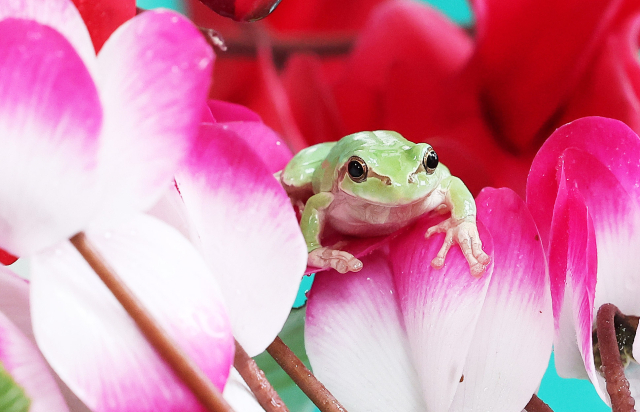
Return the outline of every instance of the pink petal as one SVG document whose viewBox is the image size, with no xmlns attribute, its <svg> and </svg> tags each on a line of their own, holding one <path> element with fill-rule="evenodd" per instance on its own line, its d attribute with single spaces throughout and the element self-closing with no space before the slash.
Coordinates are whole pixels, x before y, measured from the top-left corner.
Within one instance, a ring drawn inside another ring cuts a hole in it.
<svg viewBox="0 0 640 412">
<path fill-rule="evenodd" d="M 176 176 L 178 187 L 186 206 L 191 225 L 199 236 L 198 246 L 221 287 L 226 300 L 235 337 L 252 357 L 259 354 L 273 341 L 286 319 L 296 296 L 299 283 L 305 268 L 307 256 L 306 247 L 289 199 L 277 180 L 271 175 L 250 147 L 233 133 L 216 124 L 202 126 L 198 142 L 185 166 Z"/>
<path fill-rule="evenodd" d="M 539 151 L 532 164 L 527 183 L 527 204 L 538 226 L 544 246 L 548 247 L 549 233 L 557 188 L 556 171 L 559 157 L 566 148 L 575 147 L 593 155 L 596 159 L 607 167 L 620 182 L 628 193 L 636 193 L 640 187 L 640 164 L 637 159 L 640 148 L 640 140 L 636 134 L 623 123 L 617 120 L 597 117 L 589 117 L 580 119 L 561 127 L 552 134 Z"/>
<path fill-rule="evenodd" d="M 410 353 L 409 341 L 404 327 L 402 315 L 397 301 L 398 297 L 388 263 L 385 259 L 384 253 L 363 258 L 363 269 L 358 273 L 340 274 L 334 271 L 323 272 L 317 275 L 308 300 L 305 327 L 305 345 L 315 375 L 348 410 L 385 411 L 410 411 L 425 410 L 418 378 Z"/>
<path fill-rule="evenodd" d="M 239 121 L 262 122 L 262 120 L 258 114 L 246 107 L 241 105 L 220 100 L 209 99 L 207 105 L 216 122 L 222 122 L 222 123 Z"/>
<path fill-rule="evenodd" d="M 10 322 L 17 327 L 24 336 L 33 341 L 34 341 L 31 323 L 29 300 L 29 286 L 27 281 L 6 268 L 0 267 L 0 312 L 7 317 Z"/>
<path fill-rule="evenodd" d="M 640 302 L 636 298 L 640 292 L 640 256 L 637 252 L 640 248 L 640 206 L 635 197 L 629 195 L 619 180 L 597 158 L 581 150 L 571 148 L 564 151 L 562 165 L 568 181 L 578 188 L 586 206 L 593 224 L 597 246 L 597 286 L 593 304 L 595 310 L 605 303 L 615 303 L 624 314 L 640 316 Z M 589 283 L 596 281 L 588 279 Z"/>
<path fill-rule="evenodd" d="M 483 190 L 476 200 L 478 207 L 478 217 L 492 234 L 494 267 L 490 282 L 463 369 L 464 380 L 458 384 L 451 411 L 492 410 L 519 411 L 523 409 L 537 389 L 547 366 L 551 351 L 553 335 L 553 322 L 549 284 L 544 253 L 535 224 L 524 202 L 510 189 L 488 189 Z"/>
<path fill-rule="evenodd" d="M 261 122 L 241 121 L 233 121 L 219 124 L 226 131 L 234 133 L 240 139 L 244 140 L 245 142 L 261 160 L 267 168 L 268 172 L 272 174 L 284 169 L 293 156 L 291 151 L 274 131 Z"/>
<path fill-rule="evenodd" d="M 54 29 L 69 41 L 88 69 L 91 73 L 95 73 L 96 59 L 96 55 L 88 31 L 80 14 L 71 0 L 57 0 L 53 1 L 29 0 L 22 0 L 18 1 L 3 1 L 0 5 L 0 20 L 12 18 L 31 20 L 50 27 Z"/>
<path fill-rule="evenodd" d="M 472 339 L 492 273 L 494 258 L 481 278 L 473 277 L 459 247 L 452 247 L 447 256 L 445 266 L 442 270 L 432 268 L 430 263 L 443 244 L 444 234 L 435 235 L 428 239 L 424 236 L 428 228 L 442 220 L 433 218 L 420 221 L 411 231 L 395 240 L 391 246 L 390 258 L 402 313 L 416 369 L 420 377 L 423 395 L 429 410 L 447 410 L 451 404 L 463 372 L 464 360 L 472 343 Z M 491 236 L 480 222 L 478 226 L 485 252 L 491 255 L 493 250 Z"/>
<path fill-rule="evenodd" d="M 27 282 L 16 275 L 8 269 L 0 267 L 0 364 L 24 390 L 26 395 L 31 399 L 31 412 L 45 411 L 68 411 L 68 410 L 49 368 L 35 345 L 31 328 L 29 305 L 29 288 Z"/>
<path fill-rule="evenodd" d="M 554 298 L 554 314 L 556 326 L 556 333 L 554 344 L 556 369 L 559 375 L 569 378 L 590 378 L 599 394 L 604 399 L 598 384 L 593 355 L 592 329 L 594 317 L 593 299 L 595 295 L 597 255 L 593 224 L 584 201 L 573 181 L 567 181 L 564 167 L 559 170 L 560 185 L 556 202 L 554 206 L 554 215 L 552 223 L 549 258 L 549 267 L 552 284 L 551 290 Z"/>
<path fill-rule="evenodd" d="M 5 79 L 0 86 L 0 174 L 4 179 L 0 185 L 0 246 L 15 255 L 27 255 L 68 237 L 82 228 L 93 212 L 93 188 L 96 178 L 94 171 L 98 146 L 97 139 L 102 119 L 101 108 L 93 81 L 74 49 L 61 35 L 49 27 L 28 20 L 4 19 L 0 24 L 0 78 Z"/>
<path fill-rule="evenodd" d="M 87 406 L 96 412 L 204 410 L 185 386 L 178 380 L 143 337 L 129 316 L 69 243 L 65 242 L 35 257 L 32 263 L 31 297 L 34 332 L 39 345 L 52 367 Z M 233 340 L 220 292 L 204 262 L 192 245 L 170 227 L 150 217 L 140 215 L 110 232 L 90 235 L 90 240 L 155 318 L 220 390 L 224 387 L 233 359 Z"/>
<path fill-rule="evenodd" d="M 152 206 L 169 186 L 180 162 L 185 158 L 192 145 L 200 123 L 210 81 L 213 57 L 212 51 L 196 27 L 181 15 L 166 10 L 145 12 L 122 25 L 105 44 L 98 57 L 102 76 L 100 84 L 101 97 L 105 107 L 105 127 L 102 134 L 103 142 L 100 154 L 100 164 L 105 197 L 100 224 L 108 228 L 108 223 L 136 211 L 145 210 Z"/>
</svg>

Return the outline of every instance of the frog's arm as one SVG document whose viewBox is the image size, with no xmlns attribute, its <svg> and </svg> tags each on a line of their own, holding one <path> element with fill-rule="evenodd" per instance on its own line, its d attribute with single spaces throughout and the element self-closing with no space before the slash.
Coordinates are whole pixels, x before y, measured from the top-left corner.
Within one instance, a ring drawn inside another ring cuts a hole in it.
<svg viewBox="0 0 640 412">
<path fill-rule="evenodd" d="M 295 155 L 279 175 L 280 182 L 289 195 L 294 194 L 298 197 L 306 197 L 299 194 L 306 194 L 308 198 L 313 194 L 312 183 L 312 179 L 315 172 L 326 158 L 330 150 L 335 144 L 335 142 L 325 142 L 304 149 Z"/>
<path fill-rule="evenodd" d="M 329 192 L 321 192 L 309 198 L 306 204 L 301 218 L 300 227 L 306 242 L 308 251 L 309 252 L 321 247 L 320 238 L 325 222 L 325 212 L 327 208 L 333 200 L 334 196 Z"/>
<path fill-rule="evenodd" d="M 308 257 L 308 265 L 320 268 L 331 267 L 341 273 L 345 273 L 349 271 L 359 271 L 362 267 L 362 262 L 349 253 L 344 251 L 322 246 L 320 240 L 325 223 L 326 211 L 335 197 L 329 192 L 321 192 L 309 198 L 305 206 L 300 223 L 301 230 L 306 241 L 309 254 Z"/>
<path fill-rule="evenodd" d="M 471 273 L 476 276 L 480 276 L 491 259 L 482 249 L 482 243 L 478 231 L 476 221 L 476 206 L 472 195 L 464 184 L 459 178 L 449 175 L 441 181 L 436 191 L 443 195 L 443 204 L 452 212 L 450 217 L 427 231 L 426 238 L 436 233 L 446 233 L 445 240 L 441 249 L 432 262 L 432 267 L 441 268 L 444 264 L 447 253 L 453 244 L 459 244 L 463 253 L 469 264 Z"/>
</svg>

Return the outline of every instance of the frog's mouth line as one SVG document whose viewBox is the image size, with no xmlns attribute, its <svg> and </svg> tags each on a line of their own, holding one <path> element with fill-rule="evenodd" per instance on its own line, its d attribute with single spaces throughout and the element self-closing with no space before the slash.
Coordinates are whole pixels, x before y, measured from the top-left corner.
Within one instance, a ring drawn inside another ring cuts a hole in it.
<svg viewBox="0 0 640 412">
<path fill-rule="evenodd" d="M 335 186 L 334 189 L 338 189 L 340 193 L 344 195 L 354 199 L 354 201 L 358 201 L 365 202 L 372 205 L 387 207 L 402 206 L 408 206 L 421 203 L 428 196 L 435 190 L 435 188 L 416 199 L 408 201 L 402 201 L 401 199 L 397 199 L 392 202 L 383 202 L 369 199 L 365 197 L 361 196 L 355 195 L 345 190 L 342 186 L 342 179 L 337 182 L 336 188 Z"/>
</svg>

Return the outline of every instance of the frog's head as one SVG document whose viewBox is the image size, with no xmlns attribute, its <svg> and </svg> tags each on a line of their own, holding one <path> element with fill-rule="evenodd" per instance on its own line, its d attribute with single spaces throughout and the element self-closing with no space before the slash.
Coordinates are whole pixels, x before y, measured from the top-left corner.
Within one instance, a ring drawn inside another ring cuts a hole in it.
<svg viewBox="0 0 640 412">
<path fill-rule="evenodd" d="M 395 205 L 411 203 L 427 196 L 436 186 L 440 180 L 437 155 L 431 146 L 425 143 L 414 144 L 395 132 L 389 131 L 375 131 L 373 132 L 361 132 L 344 137 L 334 146 L 328 156 L 325 173 L 331 173 L 333 185 L 337 184 L 339 189 L 348 194 L 374 203 Z M 328 179 L 322 179 L 328 183 Z"/>
</svg>

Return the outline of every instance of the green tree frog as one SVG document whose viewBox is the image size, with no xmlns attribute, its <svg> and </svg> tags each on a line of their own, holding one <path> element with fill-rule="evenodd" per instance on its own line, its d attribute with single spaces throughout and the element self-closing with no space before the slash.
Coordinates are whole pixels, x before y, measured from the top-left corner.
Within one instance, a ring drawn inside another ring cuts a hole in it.
<svg viewBox="0 0 640 412">
<path fill-rule="evenodd" d="M 381 131 L 361 132 L 345 136 L 337 142 L 323 143 L 309 147 L 296 154 L 283 170 L 276 175 L 291 198 L 300 207 L 302 214 L 300 225 L 308 248 L 308 265 L 320 268 L 333 268 L 341 273 L 360 270 L 363 264 L 350 253 L 320 244 L 323 230 L 327 224 L 340 233 L 356 236 L 375 236 L 389 234 L 411 223 L 424 214 L 434 210 L 441 213 L 451 212 L 450 217 L 426 232 L 426 237 L 439 233 L 446 233 L 444 244 L 430 264 L 437 269 L 442 267 L 450 247 L 455 243 L 459 244 L 474 276 L 480 276 L 491 258 L 483 251 L 476 223 L 476 206 L 472 195 L 460 179 L 451 175 L 448 169 L 439 162 L 437 154 L 428 143 L 411 143 L 395 131 Z"/>
</svg>

